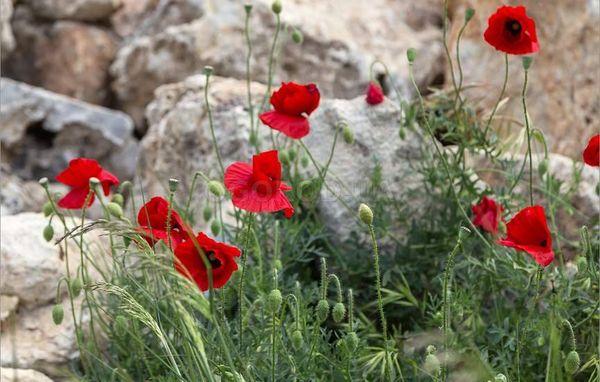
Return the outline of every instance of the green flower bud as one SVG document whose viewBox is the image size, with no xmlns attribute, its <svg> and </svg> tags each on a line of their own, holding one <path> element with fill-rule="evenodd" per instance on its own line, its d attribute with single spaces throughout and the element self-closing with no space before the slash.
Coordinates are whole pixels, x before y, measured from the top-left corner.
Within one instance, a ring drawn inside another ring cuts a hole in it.
<svg viewBox="0 0 600 382">
<path fill-rule="evenodd" d="M 357 335 L 354 331 L 347 333 L 346 337 L 346 344 L 348 345 L 348 349 L 352 352 L 356 350 L 358 347 L 360 341 Z"/>
<path fill-rule="evenodd" d="M 133 187 L 133 185 L 130 181 L 126 180 L 128 181 L 124 181 L 119 188 L 119 193 L 124 194 L 129 194 Z"/>
<path fill-rule="evenodd" d="M 54 230 L 51 224 L 49 224 L 44 228 L 43 232 L 43 236 L 46 241 L 49 242 L 51 241 L 54 235 Z"/>
<path fill-rule="evenodd" d="M 399 130 L 398 134 L 400 139 L 403 140 L 404 140 L 406 136 L 405 129 L 401 127 Z"/>
<path fill-rule="evenodd" d="M 47 217 L 51 215 L 54 211 L 54 209 L 52 203 L 49 201 L 43 205 L 42 211 L 45 217 Z"/>
<path fill-rule="evenodd" d="M 128 330 L 128 321 L 125 316 L 120 315 L 115 318 L 114 324 L 114 328 L 115 332 L 119 337 L 123 337 L 127 334 Z"/>
<path fill-rule="evenodd" d="M 272 4 L 271 8 L 274 14 L 280 14 L 282 10 L 282 5 L 280 0 L 275 0 Z"/>
<path fill-rule="evenodd" d="M 281 163 L 286 166 L 289 166 L 290 162 L 289 158 L 286 152 L 286 151 L 280 151 L 279 154 L 279 158 Z"/>
<path fill-rule="evenodd" d="M 210 76 L 214 72 L 214 68 L 211 66 L 205 66 L 203 69 L 203 74 L 207 76 Z"/>
<path fill-rule="evenodd" d="M 526 71 L 527 70 L 530 68 L 533 61 L 533 58 L 529 56 L 524 56 L 523 58 L 522 56 L 522 61 L 523 67 Z"/>
<path fill-rule="evenodd" d="M 273 313 L 278 312 L 281 306 L 283 300 L 282 297 L 281 291 L 278 289 L 272 289 L 267 298 L 267 306 L 269 310 Z"/>
<path fill-rule="evenodd" d="M 301 159 L 301 165 L 304 169 L 305 168 L 309 165 L 309 158 L 307 156 L 303 156 Z"/>
<path fill-rule="evenodd" d="M 372 225 L 373 221 L 373 213 L 369 206 L 363 203 L 362 202 L 359 206 L 358 214 L 361 221 L 366 224 L 368 225 Z"/>
<path fill-rule="evenodd" d="M 55 325 L 59 325 L 62 323 L 64 316 L 64 309 L 62 304 L 55 304 L 52 310 L 52 318 Z"/>
<path fill-rule="evenodd" d="M 70 287 L 71 292 L 73 297 L 75 297 L 79 296 L 80 293 L 82 288 L 82 284 L 81 280 L 77 277 L 71 280 Z"/>
<path fill-rule="evenodd" d="M 581 255 L 577 257 L 576 263 L 578 270 L 578 271 L 582 272 L 586 270 L 587 270 L 588 264 L 587 258 L 583 255 Z"/>
<path fill-rule="evenodd" d="M 124 203 L 124 199 L 122 194 L 117 193 L 115 194 L 114 194 L 111 200 L 111 202 L 115 203 L 122 207 Z"/>
<path fill-rule="evenodd" d="M 276 259 L 274 262 L 274 268 L 278 270 L 281 270 L 282 268 L 282 263 L 280 259 Z"/>
<path fill-rule="evenodd" d="M 338 302 L 333 306 L 332 313 L 333 320 L 337 323 L 341 322 L 344 318 L 346 314 L 346 310 L 344 304 L 340 302 Z"/>
<path fill-rule="evenodd" d="M 120 219 L 123 215 L 123 211 L 121 206 L 118 204 L 114 202 L 109 202 L 106 206 L 107 209 L 110 214 L 115 217 Z"/>
<path fill-rule="evenodd" d="M 297 29 L 295 28 L 292 33 L 292 40 L 297 44 L 301 44 L 303 41 L 303 36 L 301 32 Z"/>
<path fill-rule="evenodd" d="M 303 343 L 303 338 L 302 334 L 300 330 L 296 330 L 292 333 L 291 338 L 292 346 L 293 346 L 295 350 L 299 350 L 302 347 Z"/>
<path fill-rule="evenodd" d="M 567 373 L 572 375 L 576 373 L 580 366 L 580 357 L 577 351 L 573 350 L 568 353 L 568 354 L 565 360 L 564 366 L 565 370 Z"/>
<path fill-rule="evenodd" d="M 287 151 L 290 162 L 294 161 L 296 159 L 297 155 L 297 153 L 295 149 L 293 148 L 291 148 Z"/>
<path fill-rule="evenodd" d="M 320 323 L 324 322 L 327 318 L 329 313 L 329 304 L 327 300 L 323 299 L 321 300 L 319 300 L 319 301 L 316 308 L 316 313 L 317 321 Z"/>
<path fill-rule="evenodd" d="M 178 185 L 179 181 L 177 179 L 171 178 L 169 180 L 169 191 L 172 193 L 176 192 Z"/>
<path fill-rule="evenodd" d="M 417 54 L 415 49 L 413 48 L 409 48 L 407 51 L 407 58 L 410 64 L 414 62 L 416 58 L 416 54 Z"/>
<path fill-rule="evenodd" d="M 210 221 L 210 220 L 212 216 L 212 207 L 211 209 L 210 205 L 206 204 L 203 209 L 203 217 L 206 222 Z"/>
<path fill-rule="evenodd" d="M 350 129 L 348 125 L 344 125 L 343 129 L 342 130 L 342 134 L 344 141 L 348 144 L 353 144 L 354 142 L 354 134 L 352 130 Z"/>
<path fill-rule="evenodd" d="M 496 375 L 494 379 L 494 382 L 506 382 L 508 381 L 506 376 L 504 374 L 500 373 Z"/>
<path fill-rule="evenodd" d="M 423 365 L 423 369 L 429 374 L 435 376 L 437 376 L 440 372 L 441 368 L 440 367 L 440 362 L 438 358 L 432 353 L 426 355 L 425 360 Z"/>
<path fill-rule="evenodd" d="M 213 236 L 217 236 L 220 234 L 221 230 L 221 225 L 219 221 L 217 220 L 213 220 L 213 221 L 211 224 L 211 231 L 213 235 Z"/>
<path fill-rule="evenodd" d="M 465 23 L 471 20 L 475 13 L 475 10 L 471 8 L 468 8 L 465 13 Z"/>
<path fill-rule="evenodd" d="M 218 181 L 214 180 L 211 180 L 208 184 L 208 188 L 210 192 L 214 195 L 218 197 L 223 197 L 225 194 L 225 189 L 222 183 Z"/>
</svg>

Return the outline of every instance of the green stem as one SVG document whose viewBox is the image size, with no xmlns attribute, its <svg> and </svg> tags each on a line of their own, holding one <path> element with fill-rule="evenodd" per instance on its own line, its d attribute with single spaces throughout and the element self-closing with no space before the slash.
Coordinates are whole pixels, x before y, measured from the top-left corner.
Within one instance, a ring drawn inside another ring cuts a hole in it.
<svg viewBox="0 0 600 382">
<path fill-rule="evenodd" d="M 457 94 L 458 91 L 453 65 L 449 48 L 447 42 L 447 35 L 448 13 L 448 0 L 444 0 L 443 28 L 443 38 L 444 48 L 448 62 L 449 69 L 451 73 L 451 77 L 454 89 Z"/>
<path fill-rule="evenodd" d="M 241 350 L 243 347 L 243 315 L 244 293 L 244 280 L 246 271 L 247 257 L 248 247 L 250 236 L 250 231 L 253 224 L 254 219 L 254 215 L 250 213 L 247 218 L 247 222 L 246 233 L 244 239 L 244 243 L 242 249 L 242 266 L 240 278 L 240 282 L 238 294 L 239 314 L 239 344 Z"/>
<path fill-rule="evenodd" d="M 453 274 L 453 270 L 455 262 L 455 258 L 462 243 L 462 240 L 460 234 L 457 243 L 448 257 L 445 270 L 443 284 L 443 324 L 444 346 L 445 353 L 448 353 L 449 347 L 449 331 L 451 318 L 449 290 L 451 287 L 451 279 Z M 444 365 L 443 369 L 444 381 L 447 374 L 447 357 L 445 354 L 444 359 Z"/>
<path fill-rule="evenodd" d="M 206 109 L 209 119 L 209 125 L 214 148 L 218 161 L 221 172 L 221 177 L 225 176 L 224 175 L 224 168 L 220 152 L 218 146 L 215 134 L 213 116 L 212 118 L 212 113 L 210 105 L 208 98 L 208 94 L 209 82 L 210 74 L 206 73 L 206 78 L 204 90 L 205 105 Z"/>
<path fill-rule="evenodd" d="M 455 98 L 454 106 L 456 109 L 456 102 L 460 101 L 461 106 L 463 102 L 461 97 L 461 93 L 463 81 L 463 73 L 461 61 L 460 56 L 460 41 L 466 27 L 469 21 L 465 19 L 465 21 L 459 32 L 457 39 L 456 46 L 456 55 L 457 65 L 459 73 L 459 77 L 458 86 Z"/>
<path fill-rule="evenodd" d="M 528 147 L 527 152 L 529 160 L 529 183 L 530 205 L 532 206 L 534 205 L 533 198 L 533 167 L 532 158 L 531 139 L 531 135 L 529 119 L 527 110 L 526 99 L 526 95 L 528 80 L 528 71 L 526 68 L 524 76 L 524 83 L 522 93 L 522 97 L 523 111 L 524 113 L 526 130 Z"/>
<path fill-rule="evenodd" d="M 484 138 L 487 137 L 488 132 L 492 121 L 495 114 L 499 106 L 499 105 L 503 98 L 506 90 L 508 79 L 509 66 L 508 59 L 508 54 L 504 54 L 505 63 L 504 80 L 500 94 L 497 101 L 494 106 L 490 115 L 488 118 L 484 132 Z"/>
<path fill-rule="evenodd" d="M 244 32 L 247 47 L 246 64 L 246 82 L 247 88 L 248 110 L 250 125 L 250 137 L 254 137 L 256 139 L 254 143 L 256 152 L 259 152 L 258 138 L 255 134 L 254 127 L 254 109 L 252 100 L 251 83 L 251 77 L 250 66 L 252 54 L 252 43 L 250 37 L 250 18 L 251 8 L 246 11 L 245 25 Z"/>
</svg>

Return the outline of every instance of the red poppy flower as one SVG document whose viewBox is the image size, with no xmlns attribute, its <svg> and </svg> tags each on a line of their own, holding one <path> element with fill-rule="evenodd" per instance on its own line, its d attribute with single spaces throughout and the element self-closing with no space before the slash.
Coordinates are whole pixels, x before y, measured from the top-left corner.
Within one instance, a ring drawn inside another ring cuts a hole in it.
<svg viewBox="0 0 600 382">
<path fill-rule="evenodd" d="M 498 50 L 509 54 L 520 55 L 533 53 L 539 51 L 539 45 L 536 32 L 535 21 L 526 15 L 526 8 L 523 6 L 502 6 L 488 18 L 488 27 L 484 33 L 484 40 Z"/>
<path fill-rule="evenodd" d="M 213 288 L 220 288 L 225 285 L 233 273 L 238 269 L 235 258 L 240 256 L 241 252 L 238 248 L 213 240 L 203 233 L 201 231 L 196 238 L 197 243 L 192 239 L 186 241 L 177 246 L 175 250 L 175 267 L 178 272 L 184 276 L 194 281 L 203 292 L 209 289 L 208 273 L 199 251 L 198 247 L 202 250 L 209 260 L 212 267 L 213 283 Z"/>
<path fill-rule="evenodd" d="M 496 203 L 496 201 L 484 195 L 479 203 L 471 207 L 473 215 L 473 224 L 478 227 L 494 235 L 496 235 L 498 231 L 498 225 L 500 221 L 503 208 L 500 204 Z"/>
<path fill-rule="evenodd" d="M 552 239 L 547 224 L 544 209 L 542 206 L 537 205 L 525 208 L 517 213 L 507 224 L 507 237 L 503 239 L 499 240 L 499 244 L 529 253 L 537 263 L 545 267 L 553 261 L 554 257 L 554 253 L 552 249 Z"/>
<path fill-rule="evenodd" d="M 372 81 L 371 81 L 368 86 L 366 94 L 366 102 L 370 105 L 376 105 L 382 103 L 384 99 L 384 94 L 382 88 L 376 83 Z"/>
<path fill-rule="evenodd" d="M 139 209 L 137 221 L 140 226 L 140 230 L 144 232 L 144 237 L 151 246 L 161 240 L 167 244 L 169 240 L 169 236 L 167 233 L 167 223 L 169 212 L 169 205 L 168 201 L 161 197 L 154 197 Z M 175 247 L 187 238 L 184 222 L 176 211 L 171 208 L 170 217 L 170 231 L 169 231 L 171 243 Z"/>
<path fill-rule="evenodd" d="M 109 194 L 111 186 L 120 184 L 118 178 L 111 173 L 101 167 L 96 160 L 85 158 L 77 158 L 70 161 L 69 166 L 56 177 L 57 181 L 71 187 L 70 192 L 65 195 L 58 203 L 61 208 L 70 209 L 80 209 L 84 206 L 86 198 L 90 191 L 89 179 L 93 177 L 97 178 L 101 183 L 105 195 Z M 88 206 L 92 204 L 94 200 L 94 194 L 92 193 L 89 199 Z"/>
<path fill-rule="evenodd" d="M 283 192 L 290 191 L 292 188 L 281 181 L 281 164 L 279 160 L 277 150 L 271 150 L 253 156 L 252 164 L 241 162 L 235 162 L 226 169 L 224 179 L 224 183 L 226 187 L 232 194 L 232 201 L 235 206 L 244 210 L 252 212 L 270 212 L 283 211 L 285 216 L 289 218 L 293 215 L 294 210 L 290 202 Z"/>
<path fill-rule="evenodd" d="M 275 91 L 271 97 L 270 102 L 275 110 L 262 113 L 259 117 L 264 124 L 275 130 L 280 131 L 289 137 L 295 139 L 299 139 L 309 134 L 310 128 L 308 120 L 308 116 L 318 107 L 320 99 L 320 94 L 318 89 L 315 84 L 302 85 L 292 82 L 287 83 L 283 83 L 279 90 Z"/>
<path fill-rule="evenodd" d="M 600 134 L 594 136 L 590 139 L 586 148 L 583 153 L 583 159 L 585 163 L 591 166 L 600 167 Z"/>
</svg>

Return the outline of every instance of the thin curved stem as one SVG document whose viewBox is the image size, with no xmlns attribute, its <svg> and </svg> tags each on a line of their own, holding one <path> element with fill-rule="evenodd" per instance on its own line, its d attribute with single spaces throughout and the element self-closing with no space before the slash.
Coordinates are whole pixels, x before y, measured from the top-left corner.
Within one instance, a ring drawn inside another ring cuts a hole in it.
<svg viewBox="0 0 600 382">
<path fill-rule="evenodd" d="M 526 68 L 524 76 L 524 83 L 522 93 L 522 102 L 525 120 L 527 139 L 528 148 L 527 151 L 529 162 L 529 183 L 530 205 L 532 206 L 534 205 L 533 198 L 533 167 L 532 158 L 531 139 L 531 135 L 529 119 L 526 102 L 526 95 L 528 80 L 528 71 Z"/>
<path fill-rule="evenodd" d="M 254 220 L 254 216 L 251 212 L 248 217 L 246 232 L 244 239 L 244 244 L 242 248 L 242 268 L 240 278 L 240 282 L 238 294 L 239 314 L 239 341 L 240 349 L 244 348 L 243 347 L 243 310 L 244 288 L 244 281 L 246 269 L 247 261 L 248 243 L 249 245 L 250 231 Z"/>
<path fill-rule="evenodd" d="M 251 9 L 246 11 L 245 26 L 244 31 L 247 48 L 246 63 L 246 82 L 247 88 L 248 110 L 249 117 L 250 123 L 250 137 L 255 136 L 254 125 L 254 109 L 252 100 L 251 83 L 251 77 L 250 66 L 252 54 L 252 43 L 250 37 L 250 30 L 249 26 L 250 22 L 250 17 Z M 259 150 L 257 136 L 256 139 L 255 144 L 255 148 L 258 153 Z"/>
<path fill-rule="evenodd" d="M 214 148 L 217 158 L 221 172 L 221 179 L 224 175 L 224 168 L 220 152 L 218 146 L 214 128 L 214 123 L 211 109 L 210 104 L 208 98 L 208 94 L 209 82 L 210 74 L 206 74 L 206 78 L 204 90 L 205 105 L 206 109 L 209 119 L 209 125 L 211 133 Z"/>
<path fill-rule="evenodd" d="M 448 13 L 448 0 L 444 0 L 443 26 L 443 42 L 447 60 L 448 60 L 449 69 L 451 73 L 451 77 L 453 85 L 455 92 L 458 90 L 453 65 L 449 48 L 447 43 Z"/>
<path fill-rule="evenodd" d="M 505 61 L 505 65 L 504 78 L 502 88 L 500 94 L 486 123 L 486 126 L 484 132 L 484 138 L 486 138 L 492 121 L 499 106 L 499 105 L 503 98 L 506 90 L 508 79 L 509 66 L 508 59 L 508 54 L 504 54 Z"/>
</svg>

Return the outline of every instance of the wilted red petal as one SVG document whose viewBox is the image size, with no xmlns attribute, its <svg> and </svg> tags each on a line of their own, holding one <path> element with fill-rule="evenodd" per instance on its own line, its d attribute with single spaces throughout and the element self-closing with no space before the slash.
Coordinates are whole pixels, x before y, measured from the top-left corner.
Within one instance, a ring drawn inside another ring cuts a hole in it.
<svg viewBox="0 0 600 382">
<path fill-rule="evenodd" d="M 472 219 L 474 225 L 481 228 L 485 231 L 493 234 L 497 234 L 499 221 L 500 222 L 502 207 L 492 199 L 484 196 L 478 204 L 472 206 L 473 220 Z"/>
<path fill-rule="evenodd" d="M 600 166 L 600 135 L 595 135 L 589 140 L 588 144 L 583 153 L 583 159 L 586 164 L 597 167 Z"/>
<path fill-rule="evenodd" d="M 498 50 L 510 54 L 520 55 L 534 53 L 539 50 L 539 45 L 536 32 L 535 21 L 527 16 L 525 6 L 502 6 L 488 18 L 488 27 L 484 33 L 484 37 L 485 41 Z"/>
</svg>

